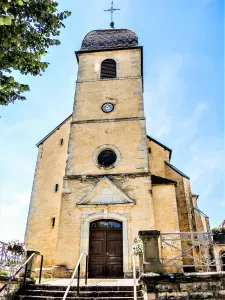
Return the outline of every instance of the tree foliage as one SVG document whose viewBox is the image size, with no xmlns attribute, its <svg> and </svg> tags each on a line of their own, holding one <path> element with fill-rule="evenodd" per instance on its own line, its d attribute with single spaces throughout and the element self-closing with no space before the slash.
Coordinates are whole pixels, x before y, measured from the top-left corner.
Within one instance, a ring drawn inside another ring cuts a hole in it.
<svg viewBox="0 0 225 300">
<path fill-rule="evenodd" d="M 53 0 L 0 0 L 0 104 L 6 105 L 17 100 L 26 100 L 22 92 L 29 91 L 29 85 L 18 83 L 12 75 L 13 70 L 19 71 L 22 74 L 30 74 L 34 76 L 40 75 L 48 67 L 48 62 L 42 61 L 43 56 L 47 54 L 47 49 L 51 46 L 60 44 L 58 37 L 60 33 L 60 28 L 64 26 L 63 21 L 70 15 L 69 11 L 59 12 L 57 8 L 58 4 Z"/>
</svg>

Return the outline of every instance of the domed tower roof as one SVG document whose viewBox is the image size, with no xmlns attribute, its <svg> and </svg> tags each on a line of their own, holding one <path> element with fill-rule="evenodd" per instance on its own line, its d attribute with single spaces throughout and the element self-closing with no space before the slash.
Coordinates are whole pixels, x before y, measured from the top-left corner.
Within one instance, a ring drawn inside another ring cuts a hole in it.
<svg viewBox="0 0 225 300">
<path fill-rule="evenodd" d="M 90 32 L 84 37 L 80 51 L 86 51 L 101 50 L 106 49 L 127 48 L 134 47 L 138 46 L 138 40 L 137 36 L 135 32 L 128 29 L 107 29 L 105 30 L 95 30 Z"/>
</svg>

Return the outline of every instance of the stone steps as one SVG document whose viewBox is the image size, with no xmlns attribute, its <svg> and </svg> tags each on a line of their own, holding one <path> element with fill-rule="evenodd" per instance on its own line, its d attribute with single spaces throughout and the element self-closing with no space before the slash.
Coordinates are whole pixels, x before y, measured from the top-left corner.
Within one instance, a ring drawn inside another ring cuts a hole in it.
<svg viewBox="0 0 225 300">
<path fill-rule="evenodd" d="M 127 291 L 133 291 L 133 286 L 117 286 L 111 285 L 113 286 L 95 285 L 85 285 L 87 286 L 82 285 L 81 287 L 80 285 L 80 291 L 106 291 L 104 290 L 111 291 L 122 291 L 120 290 Z M 66 285 L 59 285 L 37 284 L 29 284 L 28 286 L 27 284 L 27 289 L 32 290 L 50 290 L 65 291 L 67 287 Z M 77 287 L 73 285 L 70 287 L 70 291 L 76 291 L 77 289 Z M 137 290 L 140 290 L 140 288 L 141 287 L 137 286 Z"/>
<path fill-rule="evenodd" d="M 98 300 L 96 299 L 105 300 L 133 300 L 134 296 L 133 287 L 131 286 L 81 286 L 79 296 L 76 291 L 77 290 L 76 286 L 72 286 L 68 294 L 67 300 Z M 62 300 L 67 287 L 65 286 L 43 285 L 28 285 L 26 289 L 21 291 L 16 297 L 15 300 L 26 300 L 31 299 L 38 300 L 49 299 Z M 143 300 L 142 292 L 139 286 L 137 288 L 137 300 Z"/>
<path fill-rule="evenodd" d="M 123 297 L 131 297 L 133 296 L 133 292 L 127 291 L 80 291 L 80 296 L 85 297 L 106 297 L 104 296 L 111 297 L 117 297 L 121 295 L 123 295 Z M 41 296 L 46 296 L 63 297 L 65 291 L 58 291 L 50 290 L 52 291 L 44 290 L 26 290 L 22 293 L 25 295 L 36 296 L 36 295 Z M 68 297 L 73 297 L 77 295 L 76 291 L 71 291 L 68 293 Z M 141 291 L 139 291 L 138 294 L 138 296 L 142 296 Z"/>
<path fill-rule="evenodd" d="M 81 296 L 77 297 L 66 297 L 66 300 L 132 300 L 135 298 L 133 297 L 99 297 L 95 298 L 91 297 L 84 297 Z M 14 299 L 27 300 L 31 299 L 38 300 L 44 300 L 42 299 L 50 300 L 54 299 L 55 300 L 62 300 L 62 297 L 58 297 L 34 296 L 30 296 L 20 295 L 16 298 Z M 138 300 L 143 300 L 143 297 L 137 297 Z"/>
</svg>

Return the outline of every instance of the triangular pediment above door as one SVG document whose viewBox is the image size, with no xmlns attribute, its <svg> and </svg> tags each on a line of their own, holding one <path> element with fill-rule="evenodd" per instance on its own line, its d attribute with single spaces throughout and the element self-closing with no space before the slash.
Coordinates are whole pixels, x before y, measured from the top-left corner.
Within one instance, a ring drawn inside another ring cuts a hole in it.
<svg viewBox="0 0 225 300">
<path fill-rule="evenodd" d="M 110 180 L 106 177 L 105 177 L 99 181 L 91 190 L 80 199 L 77 203 L 78 206 L 95 205 L 133 205 L 134 201 L 129 197 L 117 186 Z"/>
</svg>

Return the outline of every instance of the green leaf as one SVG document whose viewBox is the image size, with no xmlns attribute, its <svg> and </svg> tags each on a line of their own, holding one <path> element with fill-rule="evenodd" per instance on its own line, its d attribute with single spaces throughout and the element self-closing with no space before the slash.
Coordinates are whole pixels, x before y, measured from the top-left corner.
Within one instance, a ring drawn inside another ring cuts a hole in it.
<svg viewBox="0 0 225 300">
<path fill-rule="evenodd" d="M 0 14 L 1 12 L 0 21 L 1 30 L 0 39 L 0 104 L 5 105 L 12 103 L 17 100 L 25 100 L 24 92 L 29 91 L 29 85 L 20 84 L 14 77 L 5 75 L 10 73 L 14 70 L 16 70 L 22 74 L 29 74 L 34 76 L 41 75 L 48 66 L 48 63 L 40 60 L 46 54 L 48 49 L 52 46 L 60 44 L 59 40 L 54 38 L 59 35 L 60 29 L 64 26 L 63 22 L 71 13 L 67 11 L 61 12 L 57 10 L 58 3 L 54 0 L 45 0 L 41 1 L 33 0 L 0 0 Z"/>
<path fill-rule="evenodd" d="M 11 25 L 12 21 L 10 17 L 4 17 L 4 24 L 7 25 Z"/>
</svg>

